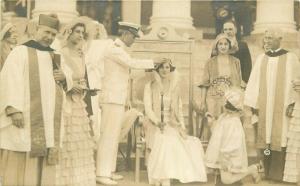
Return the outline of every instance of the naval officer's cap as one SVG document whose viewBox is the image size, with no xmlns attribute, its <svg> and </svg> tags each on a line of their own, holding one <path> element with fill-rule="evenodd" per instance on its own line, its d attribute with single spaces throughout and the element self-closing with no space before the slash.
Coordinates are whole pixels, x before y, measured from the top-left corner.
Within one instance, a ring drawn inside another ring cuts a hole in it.
<svg viewBox="0 0 300 186">
<path fill-rule="evenodd" d="M 119 24 L 119 29 L 122 30 L 126 30 L 130 32 L 137 37 L 140 37 L 139 32 L 138 34 L 140 27 L 140 25 L 132 23 L 126 22 L 121 22 L 117 23 Z"/>
</svg>

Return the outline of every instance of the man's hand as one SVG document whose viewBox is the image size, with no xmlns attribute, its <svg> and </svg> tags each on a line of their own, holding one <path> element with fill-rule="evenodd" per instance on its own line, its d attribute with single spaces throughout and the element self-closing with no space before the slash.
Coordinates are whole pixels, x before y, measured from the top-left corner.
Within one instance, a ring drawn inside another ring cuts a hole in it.
<svg viewBox="0 0 300 186">
<path fill-rule="evenodd" d="M 188 135 L 187 136 L 187 131 L 185 129 L 181 128 L 180 127 L 179 132 L 180 136 L 184 139 L 187 139 Z"/>
<path fill-rule="evenodd" d="M 18 112 L 16 113 L 14 113 L 10 115 L 10 116 L 12 120 L 12 124 L 19 128 L 24 128 L 24 118 L 22 113 Z"/>
<path fill-rule="evenodd" d="M 58 70 L 54 70 L 53 73 L 53 74 L 55 81 L 63 81 L 67 78 L 66 77 L 62 70 L 60 69 L 56 69 Z"/>
<path fill-rule="evenodd" d="M 163 58 L 161 57 L 157 57 L 153 59 L 153 62 L 156 66 L 156 64 L 160 64 L 163 60 Z"/>
<path fill-rule="evenodd" d="M 84 88 L 84 87 L 78 84 L 74 84 L 71 90 L 72 93 L 82 93 L 82 92 Z"/>
<path fill-rule="evenodd" d="M 166 124 L 161 122 L 159 122 L 157 126 L 158 126 L 161 131 L 162 133 Z"/>
</svg>

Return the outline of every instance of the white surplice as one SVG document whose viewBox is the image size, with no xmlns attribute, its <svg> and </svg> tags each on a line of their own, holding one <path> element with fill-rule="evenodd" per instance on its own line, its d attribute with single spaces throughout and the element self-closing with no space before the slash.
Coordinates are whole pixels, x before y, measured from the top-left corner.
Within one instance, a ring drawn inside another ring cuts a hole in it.
<svg viewBox="0 0 300 186">
<path fill-rule="evenodd" d="M 271 135 L 273 119 L 273 115 L 275 99 L 275 94 L 277 74 L 277 68 L 279 59 L 279 55 L 278 57 L 268 57 L 266 76 L 267 93 L 266 98 L 266 144 L 271 144 Z M 261 65 L 266 54 L 262 54 L 258 56 L 258 57 L 253 68 L 246 88 L 245 95 L 244 104 L 253 108 L 259 109 L 258 106 L 258 99 L 260 91 L 259 92 L 260 85 Z M 295 93 L 292 88 L 292 84 L 291 81 L 295 79 L 295 77 L 299 74 L 300 70 L 300 63 L 296 55 L 289 52 L 287 53 L 286 68 L 285 86 L 284 111 L 285 111 L 288 105 L 295 102 Z M 287 141 L 288 119 L 283 111 L 283 122 L 281 140 L 281 146 L 286 148 Z"/>
<path fill-rule="evenodd" d="M 6 61 L 6 64 L 2 70 L 0 76 L 0 149 L 13 150 L 11 151 L 29 152 L 31 149 L 30 120 L 30 97 L 29 74 L 28 47 L 21 45 L 14 48 L 14 49 L 9 55 Z M 44 51 L 36 50 L 39 69 L 41 94 L 42 108 L 45 132 L 46 144 L 47 147 L 54 147 L 54 122 L 55 100 L 55 82 L 53 76 L 53 70 L 52 61 L 49 51 Z M 25 123 L 24 128 L 18 128 L 13 125 L 11 118 L 6 116 L 5 109 L 7 106 L 11 106 L 23 113 Z M 65 67 L 64 63 L 61 63 L 61 67 L 65 73 L 68 87 L 72 87 L 72 80 L 67 67 Z M 62 131 L 60 135 L 64 135 Z"/>
</svg>

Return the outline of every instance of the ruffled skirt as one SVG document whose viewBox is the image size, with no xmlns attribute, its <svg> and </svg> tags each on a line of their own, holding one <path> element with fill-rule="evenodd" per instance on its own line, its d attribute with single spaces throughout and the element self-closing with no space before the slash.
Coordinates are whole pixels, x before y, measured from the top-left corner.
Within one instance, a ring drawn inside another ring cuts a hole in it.
<svg viewBox="0 0 300 186">
<path fill-rule="evenodd" d="M 283 180 L 287 182 L 290 182 L 295 183 L 300 180 L 298 180 L 300 176 L 300 164 L 299 166 L 300 158 L 300 105 L 296 105 L 294 109 L 290 123 L 288 135 L 288 138 L 286 158 L 284 173 L 284 177 Z"/>
<path fill-rule="evenodd" d="M 166 126 L 162 134 L 158 129 L 155 134 L 152 148 L 149 156 L 148 167 L 148 176 L 150 184 L 153 184 L 156 180 L 171 179 L 178 179 L 181 183 L 194 182 L 206 182 L 207 178 L 205 166 L 203 160 L 204 153 L 202 145 L 199 139 L 195 137 L 190 136 L 189 135 L 187 139 L 183 139 L 180 135 L 178 131 L 171 127 Z"/>
<path fill-rule="evenodd" d="M 78 99 L 74 101 L 69 100 L 71 107 L 71 113 L 65 113 L 65 131 L 63 141 L 63 146 L 60 153 L 59 165 L 57 166 L 56 173 L 57 185 L 62 186 L 96 186 L 95 165 L 94 158 L 94 154 L 93 150 L 95 145 L 90 134 L 89 118 L 85 109 L 86 105 L 82 99 Z"/>
</svg>

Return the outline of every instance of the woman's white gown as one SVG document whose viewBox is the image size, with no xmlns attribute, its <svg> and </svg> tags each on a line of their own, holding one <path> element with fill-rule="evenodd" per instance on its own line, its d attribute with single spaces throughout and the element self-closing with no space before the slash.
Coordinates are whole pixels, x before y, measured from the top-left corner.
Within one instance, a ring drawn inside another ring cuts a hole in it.
<svg viewBox="0 0 300 186">
<path fill-rule="evenodd" d="M 165 95 L 164 100 L 164 122 L 167 124 L 164 129 L 162 133 L 158 128 L 155 132 L 150 154 L 148 162 L 148 176 L 150 184 L 154 183 L 154 180 L 169 179 L 178 179 L 181 183 L 194 182 L 206 182 L 207 180 L 205 165 L 203 161 L 204 153 L 202 145 L 199 139 L 193 136 L 189 136 L 185 139 L 183 138 L 175 127 L 169 125 L 170 117 L 170 97 L 167 95 Z"/>
</svg>

